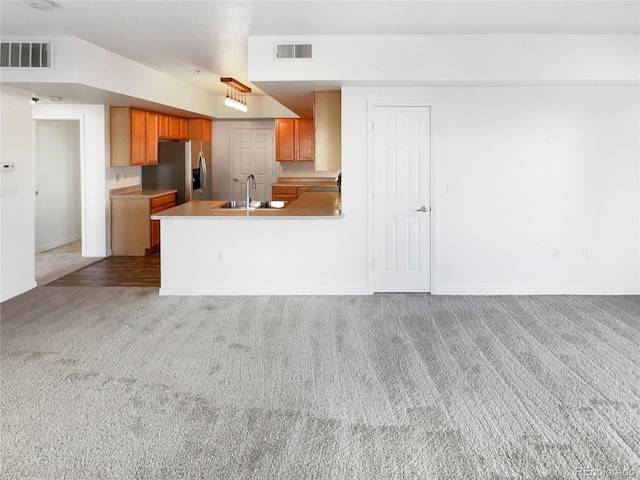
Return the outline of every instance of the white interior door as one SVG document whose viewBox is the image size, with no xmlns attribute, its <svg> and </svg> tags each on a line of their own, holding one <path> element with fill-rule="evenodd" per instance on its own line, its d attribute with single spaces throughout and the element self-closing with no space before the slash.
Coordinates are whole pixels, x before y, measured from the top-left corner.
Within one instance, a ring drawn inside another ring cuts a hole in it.
<svg viewBox="0 0 640 480">
<path fill-rule="evenodd" d="M 374 157 L 374 197 L 373 202 L 374 224 L 374 292 L 430 292 L 430 107 L 374 107 L 373 153 Z"/>
<path fill-rule="evenodd" d="M 271 186 L 274 181 L 273 136 L 273 130 L 265 129 L 233 129 L 233 200 L 238 201 L 244 200 L 246 196 L 246 179 L 250 174 L 254 175 L 256 182 L 256 189 L 251 191 L 251 200 L 271 201 Z"/>
</svg>

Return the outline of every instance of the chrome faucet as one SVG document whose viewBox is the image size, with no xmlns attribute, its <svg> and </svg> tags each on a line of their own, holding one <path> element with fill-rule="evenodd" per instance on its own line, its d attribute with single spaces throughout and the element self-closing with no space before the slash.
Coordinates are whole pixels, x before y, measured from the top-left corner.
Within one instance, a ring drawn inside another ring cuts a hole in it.
<svg viewBox="0 0 640 480">
<path fill-rule="evenodd" d="M 247 177 L 246 182 L 246 207 L 249 208 L 251 203 L 250 192 L 251 188 L 256 190 L 256 185 L 255 178 L 253 174 L 251 174 Z"/>
</svg>

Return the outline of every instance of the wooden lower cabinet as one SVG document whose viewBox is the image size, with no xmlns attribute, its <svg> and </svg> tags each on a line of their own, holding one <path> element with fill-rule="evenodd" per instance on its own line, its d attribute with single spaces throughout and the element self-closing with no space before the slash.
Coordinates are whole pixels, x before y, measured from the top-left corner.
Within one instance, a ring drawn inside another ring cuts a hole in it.
<svg viewBox="0 0 640 480">
<path fill-rule="evenodd" d="M 272 200 L 281 201 L 292 201 L 296 200 L 296 199 L 311 187 L 282 186 L 272 186 Z"/>
<path fill-rule="evenodd" d="M 113 255 L 122 256 L 143 256 L 156 250 L 160 242 L 160 221 L 150 219 L 151 215 L 175 206 L 176 193 L 172 193 L 153 198 L 135 198 L 127 197 L 123 198 L 113 197 L 111 201 L 111 247 Z"/>
</svg>

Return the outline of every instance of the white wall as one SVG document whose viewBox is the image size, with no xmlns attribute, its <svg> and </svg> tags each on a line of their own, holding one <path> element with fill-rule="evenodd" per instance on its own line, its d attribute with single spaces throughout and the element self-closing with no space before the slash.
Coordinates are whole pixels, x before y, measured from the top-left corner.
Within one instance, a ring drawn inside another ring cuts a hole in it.
<svg viewBox="0 0 640 480">
<path fill-rule="evenodd" d="M 525 85 L 565 85 L 614 83 L 628 85 L 638 81 L 640 59 L 638 55 L 639 35 L 511 35 L 332 35 L 305 37 L 254 36 L 249 38 L 249 77 L 253 83 L 276 81 L 305 81 L 389 83 L 409 85 L 414 81 L 432 85 L 508 84 Z M 313 43 L 313 60 L 274 60 L 273 49 L 277 42 Z"/>
<path fill-rule="evenodd" d="M 154 70 L 76 37 L 64 36 L 60 37 L 28 38 L 27 41 L 47 41 L 53 43 L 54 60 L 52 69 L 30 69 L 2 68 L 2 82 L 23 83 L 28 86 L 42 84 L 74 84 L 91 87 L 104 92 L 111 92 L 134 99 L 140 99 L 208 116 L 216 116 L 218 97 L 196 87 Z M 21 37 L 3 37 L 2 41 L 22 41 Z M 109 74 L 105 75 L 105 66 L 108 66 Z"/>
<path fill-rule="evenodd" d="M 31 92 L 6 86 L 0 84 L 0 162 L 15 164 L 15 170 L 0 173 L 0 291 L 0 301 L 4 301 L 35 287 L 34 232 L 34 221 L 33 158 Z"/>
<path fill-rule="evenodd" d="M 340 218 L 322 219 L 308 219 L 217 217 L 190 219 L 168 218 L 161 220 L 161 242 L 164 253 L 161 257 L 162 280 L 161 295 L 252 295 L 367 294 L 366 249 L 343 248 L 353 246 L 352 236 L 358 233 L 358 222 L 348 216 Z"/>
<path fill-rule="evenodd" d="M 23 84 L 37 92 L 41 84 L 62 85 L 73 85 L 78 87 L 73 96 L 81 95 L 82 101 L 88 103 L 86 98 L 93 97 L 92 103 L 137 105 L 143 108 L 154 109 L 153 105 L 141 104 L 139 100 L 211 117 L 244 119 L 248 115 L 223 106 L 224 97 L 216 95 L 130 60 L 79 38 L 69 36 L 29 38 L 8 36 L 2 37 L 2 41 L 40 41 L 53 43 L 53 68 L 32 69 L 1 68 L 2 81 L 6 83 Z M 296 117 L 295 114 L 268 96 L 251 94 L 246 97 L 252 118 Z M 105 65 L 108 65 L 109 74 L 105 75 Z"/>
<path fill-rule="evenodd" d="M 369 134 L 369 105 L 375 101 L 423 101 L 431 105 L 434 176 L 433 224 L 435 239 L 433 292 L 462 294 L 513 293 L 640 293 L 640 95 L 640 37 L 636 35 L 479 35 L 255 37 L 249 38 L 249 70 L 252 83 L 291 82 L 342 83 L 342 143 L 343 209 L 353 229 L 339 248 L 358 253 L 365 244 L 370 251 L 361 266 L 372 285 L 370 268 L 372 239 Z M 315 58 L 305 61 L 273 61 L 273 44 L 279 42 L 312 42 Z M 458 195 L 446 195 L 446 183 L 458 184 Z"/>
<path fill-rule="evenodd" d="M 432 106 L 432 159 L 435 163 L 434 191 L 435 267 L 434 293 L 449 294 L 560 293 L 640 293 L 640 96 L 637 87 L 573 87 L 357 88 L 343 88 L 343 145 L 344 211 L 366 224 L 371 194 L 367 179 L 371 159 L 368 150 L 368 106 L 370 101 L 414 100 L 429 101 Z M 354 251 L 371 237 L 370 222 L 343 247 Z M 458 193 L 453 196 L 446 193 L 447 183 L 457 183 Z M 554 260 L 554 249 L 560 250 L 560 257 Z"/>
</svg>

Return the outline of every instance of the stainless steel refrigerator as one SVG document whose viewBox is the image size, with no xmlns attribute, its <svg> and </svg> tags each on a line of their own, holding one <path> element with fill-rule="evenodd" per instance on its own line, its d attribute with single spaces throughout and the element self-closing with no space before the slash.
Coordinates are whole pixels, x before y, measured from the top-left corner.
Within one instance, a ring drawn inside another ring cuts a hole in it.
<svg viewBox="0 0 640 480">
<path fill-rule="evenodd" d="M 160 141 L 158 145 L 158 165 L 142 166 L 142 189 L 177 189 L 176 204 L 180 204 L 195 200 L 212 200 L 211 161 L 211 141 Z"/>
</svg>

